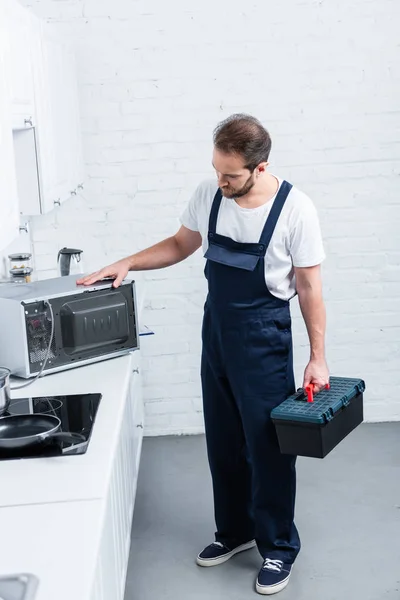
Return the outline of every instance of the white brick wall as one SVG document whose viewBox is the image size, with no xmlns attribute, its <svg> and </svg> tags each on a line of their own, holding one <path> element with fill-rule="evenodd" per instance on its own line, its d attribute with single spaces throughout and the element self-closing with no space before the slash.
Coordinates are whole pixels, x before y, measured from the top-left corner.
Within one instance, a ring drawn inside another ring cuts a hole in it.
<svg viewBox="0 0 400 600">
<path fill-rule="evenodd" d="M 367 420 L 400 419 L 400 355 L 400 212 L 398 196 L 400 146 L 399 103 L 400 80 L 398 34 L 399 0 L 328 0 L 292 0 L 285 2 L 222 0 L 191 3 L 179 0 L 23 0 L 39 15 L 52 21 L 77 44 L 84 146 L 88 180 L 84 193 L 49 216 L 33 221 L 37 265 L 44 277 L 53 274 L 56 251 L 64 244 L 82 246 L 88 271 L 147 246 L 176 231 L 177 218 L 198 181 L 210 172 L 212 129 L 218 121 L 237 110 L 255 114 L 269 127 L 273 140 L 272 169 L 307 192 L 319 207 L 328 256 L 324 270 L 329 325 L 327 351 L 332 374 L 365 377 L 367 382 L 366 411 Z M 155 329 L 158 336 L 144 340 L 147 434 L 200 431 L 202 424 L 199 378 L 200 326 L 205 289 L 200 253 L 185 263 L 162 272 L 137 275 L 147 281 L 146 323 Z M 299 385 L 307 357 L 307 338 L 295 305 L 296 370 Z"/>
</svg>

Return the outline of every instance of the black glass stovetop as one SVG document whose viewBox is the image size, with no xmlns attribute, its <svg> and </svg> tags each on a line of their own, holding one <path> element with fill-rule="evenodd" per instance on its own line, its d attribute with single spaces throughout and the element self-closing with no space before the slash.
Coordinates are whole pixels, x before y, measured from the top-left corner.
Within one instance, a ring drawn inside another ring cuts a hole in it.
<svg viewBox="0 0 400 600">
<path fill-rule="evenodd" d="M 41 443 L 31 447 L 17 450 L 8 450 L 0 449 L 0 460 L 29 458 L 67 456 L 83 454 L 87 451 L 90 440 L 95 419 L 102 395 L 97 393 L 84 394 L 57 396 L 45 396 L 11 400 L 8 411 L 4 416 L 23 414 L 39 414 L 52 415 L 58 417 L 62 423 L 59 432 L 80 434 L 82 441 L 62 441 L 49 439 L 45 443 Z"/>
</svg>

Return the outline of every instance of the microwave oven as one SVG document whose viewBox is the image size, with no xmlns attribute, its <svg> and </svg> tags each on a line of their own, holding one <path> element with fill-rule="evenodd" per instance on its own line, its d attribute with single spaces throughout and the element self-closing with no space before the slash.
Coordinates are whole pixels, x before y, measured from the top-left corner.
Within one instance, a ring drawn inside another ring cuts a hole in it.
<svg viewBox="0 0 400 600">
<path fill-rule="evenodd" d="M 137 316 L 135 282 L 126 279 L 119 288 L 112 288 L 112 280 L 104 280 L 89 286 L 77 286 L 78 275 L 73 275 L 24 284 L 11 284 L 0 287 L 0 365 L 9 368 L 13 375 L 25 378 L 30 378 L 39 374 L 48 374 L 122 355 L 139 347 L 139 329 Z"/>
</svg>

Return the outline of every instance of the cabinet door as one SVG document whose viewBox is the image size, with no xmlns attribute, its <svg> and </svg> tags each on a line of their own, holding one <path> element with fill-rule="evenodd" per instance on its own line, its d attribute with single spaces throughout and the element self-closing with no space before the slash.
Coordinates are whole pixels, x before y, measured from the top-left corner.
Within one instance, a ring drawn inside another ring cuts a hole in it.
<svg viewBox="0 0 400 600">
<path fill-rule="evenodd" d="M 64 141 L 63 148 L 65 165 L 68 170 L 69 189 L 74 193 L 83 182 L 83 170 L 82 166 L 83 162 L 82 156 L 80 123 L 77 74 L 75 55 L 73 49 L 66 46 L 63 48 L 64 70 L 64 91 L 62 100 L 64 107 Z"/>
<path fill-rule="evenodd" d="M 18 206 L 12 131 L 12 120 L 10 96 L 10 91 L 6 74 L 7 74 L 6 66 L 9 56 L 9 50 L 5 28 L 5 20 L 3 17 L 2 9 L 0 6 L 0 250 L 8 246 L 11 241 L 18 235 Z"/>
<path fill-rule="evenodd" d="M 35 95 L 38 157 L 41 185 L 41 196 L 42 212 L 49 212 L 56 205 L 70 198 L 72 194 L 82 182 L 82 162 L 81 139 L 77 101 L 77 88 L 75 64 L 73 52 L 66 44 L 62 43 L 49 25 L 40 23 L 40 42 L 36 36 L 36 45 L 40 46 L 41 59 L 34 67 Z"/>
<path fill-rule="evenodd" d="M 66 58 L 64 52 L 64 48 L 58 41 L 53 33 L 47 33 L 43 41 L 45 52 L 45 63 L 47 71 L 47 94 L 49 98 L 51 119 L 48 121 L 52 129 L 51 135 L 54 157 L 55 178 L 56 192 L 60 201 L 64 201 L 70 197 L 70 158 L 69 154 L 70 150 L 70 136 L 68 118 L 69 105 L 68 101 L 69 95 L 68 85 L 66 81 Z"/>
<path fill-rule="evenodd" d="M 34 24 L 34 45 L 37 58 L 34 65 L 34 76 L 36 119 L 36 137 L 40 185 L 41 205 L 40 209 L 42 213 L 46 213 L 53 209 L 61 200 L 61 187 L 59 183 L 59 170 L 55 148 L 55 142 L 58 132 L 57 120 L 59 116 L 54 99 L 54 89 L 59 85 L 59 81 L 62 76 L 59 55 L 59 47 L 55 40 L 50 39 L 47 25 L 37 20 Z"/>
<path fill-rule="evenodd" d="M 136 465 L 136 471 L 138 472 L 139 468 L 144 430 L 144 414 L 143 391 L 143 387 L 140 356 L 140 351 L 134 351 L 132 358 L 133 370 L 131 378 L 130 392 L 131 394 L 133 406 L 133 428 L 134 450 Z"/>
<path fill-rule="evenodd" d="M 12 114 L 12 120 L 13 128 L 23 128 L 27 122 L 31 124 L 34 119 L 34 94 L 32 62 L 33 58 L 31 45 L 32 41 L 31 36 L 31 16 L 28 10 L 24 8 L 15 0 L 2 0 L 5 13 L 5 23 L 8 36 L 10 51 L 8 69 L 8 75 L 10 79 Z"/>
</svg>

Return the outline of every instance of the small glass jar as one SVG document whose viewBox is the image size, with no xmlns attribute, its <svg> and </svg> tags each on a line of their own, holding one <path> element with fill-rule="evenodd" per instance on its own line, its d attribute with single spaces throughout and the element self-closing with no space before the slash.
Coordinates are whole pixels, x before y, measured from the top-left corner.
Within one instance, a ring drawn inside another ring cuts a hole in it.
<svg viewBox="0 0 400 600">
<path fill-rule="evenodd" d="M 9 272 L 12 278 L 15 283 L 23 282 L 27 283 L 31 282 L 31 275 L 33 271 L 31 264 L 32 254 L 30 253 L 17 253 L 8 255 L 10 267 Z"/>
</svg>

